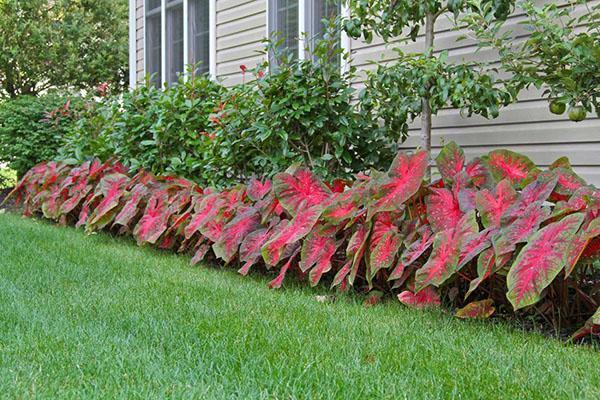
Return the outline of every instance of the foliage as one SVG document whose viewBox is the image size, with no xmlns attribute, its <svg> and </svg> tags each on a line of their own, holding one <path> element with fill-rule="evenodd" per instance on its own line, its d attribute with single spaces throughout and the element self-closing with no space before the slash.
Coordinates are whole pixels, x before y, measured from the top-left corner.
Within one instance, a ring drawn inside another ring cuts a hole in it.
<svg viewBox="0 0 600 400">
<path fill-rule="evenodd" d="M 600 230 L 600 191 L 584 183 L 563 159 L 544 171 L 531 167 L 525 156 L 506 151 L 496 151 L 467 163 L 463 151 L 451 142 L 436 161 L 444 179 L 429 184 L 424 179 L 429 159 L 424 151 L 398 155 L 387 172 L 373 171 L 343 185 L 327 185 L 306 168 L 293 167 L 266 182 L 256 180 L 221 191 L 200 187 L 184 179 L 157 177 L 142 170 L 129 179 L 121 163 L 89 161 L 75 168 L 56 162 L 42 163 L 31 169 L 11 194 L 23 208 L 24 216 L 40 213 L 63 224 L 85 226 L 87 232 L 105 229 L 121 233 L 132 233 L 140 245 L 147 244 L 193 254 L 193 264 L 210 256 L 241 267 L 239 272 L 246 275 L 252 266 L 262 265 L 280 272 L 269 286 L 280 287 L 286 275 L 294 272 L 307 277 L 314 286 L 326 277 L 343 292 L 351 286 L 364 291 L 384 291 L 396 292 L 401 303 L 418 308 L 434 307 L 442 303 L 459 309 L 459 317 L 488 317 L 497 309 L 507 316 L 511 308 L 519 315 L 552 322 L 555 327 L 573 327 L 589 318 L 587 332 L 596 332 L 599 276 L 591 260 L 597 259 Z M 488 196 L 497 201 L 488 204 Z"/>
<path fill-rule="evenodd" d="M 32 0 L 28 1 L 4 0 L 0 2 L 0 97 L 6 96 L 15 97 L 22 94 L 36 95 L 50 88 L 92 88 L 102 82 L 109 82 L 114 87 L 125 87 L 127 78 L 128 42 L 127 26 L 128 6 L 127 1 L 117 0 L 94 1 L 82 0 L 75 1 L 65 0 Z"/>
<path fill-rule="evenodd" d="M 17 179 L 16 172 L 10 169 L 0 167 L 0 189 L 3 189 L 10 188 L 14 187 L 17 181 Z"/>
<path fill-rule="evenodd" d="M 291 60 L 284 54 L 277 57 L 279 61 L 276 68 L 267 69 L 267 63 L 250 72 L 242 65 L 244 75 L 254 73 L 253 79 L 230 90 L 223 102 L 222 108 L 213 120 L 213 131 L 216 145 L 215 174 L 225 165 L 227 175 L 243 179 L 255 174 L 259 176 L 271 176 L 294 163 L 308 166 L 320 176 L 347 178 L 351 173 L 390 163 L 397 149 L 396 142 L 399 138 L 399 132 L 388 127 L 380 127 L 373 115 L 360 110 L 353 100 L 354 90 L 351 86 L 354 69 L 342 73 L 336 59 L 346 57 L 337 46 L 338 32 L 331 26 L 322 40 L 318 40 L 312 50 L 313 59 Z M 280 46 L 275 42 L 268 47 L 274 52 Z"/>
<path fill-rule="evenodd" d="M 484 20 L 505 20 L 512 10 L 514 0 L 483 0 L 479 1 L 459 0 L 442 1 L 438 0 L 419 1 L 415 0 L 347 0 L 351 14 L 344 22 L 344 28 L 348 35 L 355 38 L 363 37 L 369 43 L 375 34 L 383 38 L 386 43 L 395 42 L 415 41 L 420 34 L 426 47 L 420 53 L 405 53 L 397 49 L 399 56 L 397 62 L 378 66 L 377 70 L 369 74 L 368 84 L 362 96 L 369 110 L 406 137 L 409 123 L 421 116 L 421 147 L 428 152 L 431 147 L 432 116 L 442 108 L 451 106 L 465 111 L 470 115 L 474 113 L 489 118 L 497 118 L 499 108 L 514 101 L 514 92 L 509 88 L 500 86 L 493 78 L 495 74 L 488 63 L 467 62 L 454 64 L 447 61 L 447 52 L 435 53 L 435 23 L 443 14 L 454 13 L 453 30 L 465 28 L 463 22 L 457 19 L 460 14 L 466 12 L 476 13 Z"/>
<path fill-rule="evenodd" d="M 143 168 L 158 174 L 173 174 L 195 179 L 202 182 L 214 182 L 211 157 L 213 145 L 211 138 L 206 132 L 210 123 L 209 116 L 216 111 L 224 88 L 204 75 L 185 80 L 181 79 L 176 85 L 161 90 L 150 84 L 139 86 L 135 90 L 111 97 L 102 97 L 98 100 L 89 101 L 78 115 L 77 123 L 69 133 L 60 152 L 60 159 L 81 162 L 91 157 L 99 157 L 105 160 L 113 155 L 133 171 Z"/>
<path fill-rule="evenodd" d="M 15 170 L 20 177 L 36 164 L 44 160 L 51 159 L 55 157 L 65 135 L 73 120 L 72 108 L 76 107 L 78 102 L 75 97 L 71 102 L 66 96 L 56 93 L 50 93 L 37 98 L 32 96 L 21 96 L 15 99 L 9 99 L 0 103 L 0 163 L 4 163 L 10 168 Z"/>
<path fill-rule="evenodd" d="M 402 140 L 407 137 L 409 125 L 412 121 L 423 113 L 423 105 L 421 99 L 426 96 L 429 100 L 429 106 L 434 116 L 443 108 L 450 106 L 459 110 L 465 115 L 477 114 L 487 118 L 498 118 L 500 107 L 509 105 L 514 100 L 510 90 L 498 85 L 492 76 L 481 72 L 479 64 L 467 63 L 456 65 L 447 63 L 447 52 L 443 52 L 439 57 L 431 57 L 427 54 L 407 54 L 397 49 L 398 57 L 394 64 L 388 66 L 379 64 L 376 70 L 367 72 L 368 79 L 360 95 L 360 105 L 376 118 L 383 120 L 388 131 L 402 132 Z"/>
<path fill-rule="evenodd" d="M 501 21 L 494 22 L 483 19 L 477 15 L 470 15 L 467 22 L 474 26 L 483 46 L 491 46 L 499 50 L 502 67 L 513 76 L 511 84 L 519 90 L 533 86 L 544 89 L 543 95 L 552 102 L 551 112 L 558 114 L 564 113 L 568 105 L 570 109 L 569 117 L 575 121 L 583 120 L 588 112 L 592 112 L 592 105 L 598 113 L 600 102 L 600 74 L 598 74 L 598 64 L 600 60 L 600 5 L 590 5 L 586 0 L 570 0 L 567 5 L 550 2 L 540 6 L 531 0 L 522 0 L 517 4 L 526 12 L 523 24 L 531 33 L 520 45 L 514 45 L 515 32 L 505 30 Z"/>
</svg>

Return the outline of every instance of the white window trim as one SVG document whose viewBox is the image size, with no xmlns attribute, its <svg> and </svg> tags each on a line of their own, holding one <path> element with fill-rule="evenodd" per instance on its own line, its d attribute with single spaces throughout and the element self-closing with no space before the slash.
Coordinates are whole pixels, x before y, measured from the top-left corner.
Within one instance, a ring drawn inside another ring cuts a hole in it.
<svg viewBox="0 0 600 400">
<path fill-rule="evenodd" d="M 210 0 L 209 3 L 209 74 L 215 81 L 217 78 L 217 52 L 216 29 L 216 0 Z"/>
<path fill-rule="evenodd" d="M 298 24 L 299 28 L 299 41 L 298 56 L 301 61 L 306 58 L 305 46 L 306 30 L 306 0 L 299 0 Z M 350 54 L 351 50 L 351 39 L 342 29 L 341 36 L 341 47 L 344 52 Z M 266 38 L 270 39 L 271 35 L 270 20 L 270 6 L 269 8 L 270 1 L 266 0 Z M 349 71 L 351 64 L 351 59 L 342 59 L 340 67 L 343 74 Z M 341 13 L 342 17 L 350 17 L 350 11 L 345 1 L 342 1 L 341 8 Z"/>
<path fill-rule="evenodd" d="M 129 0 L 129 58 L 130 72 L 129 76 L 130 84 L 130 88 L 137 86 L 137 58 L 136 48 L 137 44 L 136 33 L 136 0 Z M 209 0 L 209 76 L 216 80 L 216 16 L 216 0 Z M 168 82 L 167 60 L 166 31 L 166 0 L 161 0 L 161 87 Z M 185 75 L 183 79 L 187 79 L 187 71 L 189 56 L 189 0 L 183 0 L 183 26 L 184 32 L 183 45 L 184 71 Z M 144 44 L 143 69 L 145 75 L 147 72 L 146 47 L 146 30 L 145 1 L 144 4 L 143 36 Z"/>
<path fill-rule="evenodd" d="M 131 90 L 136 86 L 137 82 L 137 48 L 136 31 L 137 27 L 136 24 L 136 0 L 129 0 L 129 86 Z"/>
</svg>

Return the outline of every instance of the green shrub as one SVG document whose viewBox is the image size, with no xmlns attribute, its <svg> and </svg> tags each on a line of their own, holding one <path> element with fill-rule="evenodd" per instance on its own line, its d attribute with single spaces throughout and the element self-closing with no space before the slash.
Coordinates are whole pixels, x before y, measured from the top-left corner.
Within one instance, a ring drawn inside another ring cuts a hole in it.
<svg viewBox="0 0 600 400">
<path fill-rule="evenodd" d="M 16 172 L 10 169 L 1 167 L 0 165 L 0 191 L 1 189 L 12 188 L 16 183 Z"/>
<path fill-rule="evenodd" d="M 21 176 L 34 165 L 42 161 L 52 159 L 56 156 L 58 149 L 61 145 L 65 134 L 72 122 L 72 115 L 73 101 L 68 100 L 66 96 L 56 93 L 50 93 L 40 97 L 22 96 L 0 103 L 0 163 L 4 163 L 9 167 L 14 170 Z"/>
<path fill-rule="evenodd" d="M 290 61 L 285 55 L 280 55 L 280 65 L 267 71 L 267 63 L 251 71 L 255 79 L 229 90 L 220 110 L 212 119 L 215 150 L 212 159 L 214 166 L 214 175 L 225 181 L 232 177 L 244 179 L 251 175 L 270 176 L 295 163 L 307 165 L 320 176 L 326 178 L 346 178 L 352 173 L 379 166 L 388 166 L 396 153 L 398 135 L 380 129 L 376 120 L 367 113 L 363 114 L 353 100 L 355 92 L 351 85 L 354 69 L 342 74 L 337 59 L 342 56 L 341 51 L 333 45 L 336 32 L 329 32 L 322 41 L 317 43 L 313 51 L 314 59 Z M 245 75 L 245 67 L 241 66 Z"/>
<path fill-rule="evenodd" d="M 143 168 L 158 174 L 175 174 L 199 181 L 206 181 L 209 177 L 204 174 L 203 161 L 206 157 L 209 139 L 204 133 L 207 129 L 210 115 L 214 113 L 224 89 L 217 83 L 204 76 L 198 76 L 165 89 L 158 89 L 149 84 L 141 86 L 130 92 L 117 96 L 86 104 L 78 115 L 77 121 L 67 136 L 65 142 L 60 150 L 60 159 L 81 161 L 94 156 L 104 159 L 114 156 L 132 170 Z"/>
</svg>

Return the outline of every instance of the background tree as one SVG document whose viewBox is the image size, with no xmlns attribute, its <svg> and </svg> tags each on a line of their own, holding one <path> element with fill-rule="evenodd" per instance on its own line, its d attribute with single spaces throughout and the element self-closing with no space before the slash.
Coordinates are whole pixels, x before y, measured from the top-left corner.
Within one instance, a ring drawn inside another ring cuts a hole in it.
<svg viewBox="0 0 600 400">
<path fill-rule="evenodd" d="M 110 82 L 113 87 L 122 87 L 126 84 L 128 57 L 128 29 L 127 25 L 128 5 L 127 0 L 0 0 L 0 97 L 15 97 L 21 94 L 36 95 L 50 88 L 63 87 L 80 89 L 93 87 L 102 82 Z"/>
<path fill-rule="evenodd" d="M 447 0 L 347 0 L 351 14 L 344 24 L 344 28 L 351 37 L 358 38 L 362 35 L 367 41 L 371 41 L 374 34 L 383 38 L 385 42 L 416 40 L 419 35 L 424 35 L 424 52 L 407 54 L 397 48 L 398 58 L 393 65 L 379 67 L 369 80 L 363 96 L 366 105 L 374 110 L 375 115 L 385 120 L 387 124 L 401 130 L 406 138 L 409 122 L 420 115 L 422 120 L 421 135 L 421 147 L 427 151 L 431 149 L 432 116 L 442 108 L 450 105 L 460 109 L 470 115 L 474 113 L 487 117 L 496 117 L 500 106 L 510 104 L 514 94 L 494 81 L 494 73 L 483 64 L 473 63 L 452 64 L 448 62 L 446 52 L 434 52 L 435 22 L 444 15 L 453 16 L 455 30 L 462 27 L 458 18 L 463 11 L 476 12 L 487 20 L 504 19 L 511 13 L 513 0 Z"/>
<path fill-rule="evenodd" d="M 570 119 L 576 122 L 584 120 L 592 110 L 592 105 L 598 115 L 600 102 L 600 5 L 591 6 L 587 0 L 573 0 L 559 4 L 553 2 L 540 6 L 529 0 L 521 0 L 516 3 L 525 13 L 525 23 L 531 32 L 530 36 L 519 45 L 515 45 L 514 33 L 503 28 L 503 21 L 488 21 L 477 15 L 471 15 L 469 23 L 474 26 L 483 46 L 491 46 L 499 51 L 502 68 L 512 75 L 512 83 L 518 91 L 532 86 L 544 90 L 542 94 L 550 101 L 550 111 L 556 114 L 562 114 L 568 109 Z"/>
</svg>

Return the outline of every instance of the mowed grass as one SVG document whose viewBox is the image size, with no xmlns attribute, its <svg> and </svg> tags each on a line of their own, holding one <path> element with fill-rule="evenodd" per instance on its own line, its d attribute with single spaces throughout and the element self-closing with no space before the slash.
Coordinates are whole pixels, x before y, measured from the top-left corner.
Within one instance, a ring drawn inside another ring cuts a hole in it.
<svg viewBox="0 0 600 400">
<path fill-rule="evenodd" d="M 0 216 L 0 398 L 116 399 L 121 398 L 144 399 L 173 398 L 219 399 L 508 399 L 600 398 L 600 352 L 595 348 L 570 345 L 495 323 L 459 321 L 439 312 L 412 311 L 391 300 L 374 307 L 366 308 L 356 295 L 343 296 L 333 303 L 319 303 L 314 296 L 329 293 L 327 288 L 308 289 L 291 280 L 278 292 L 266 288 L 269 277 L 259 274 L 241 278 L 231 269 L 190 267 L 188 258 L 135 247 L 131 241 L 106 235 L 86 236 L 80 231 L 6 214 Z"/>
</svg>

